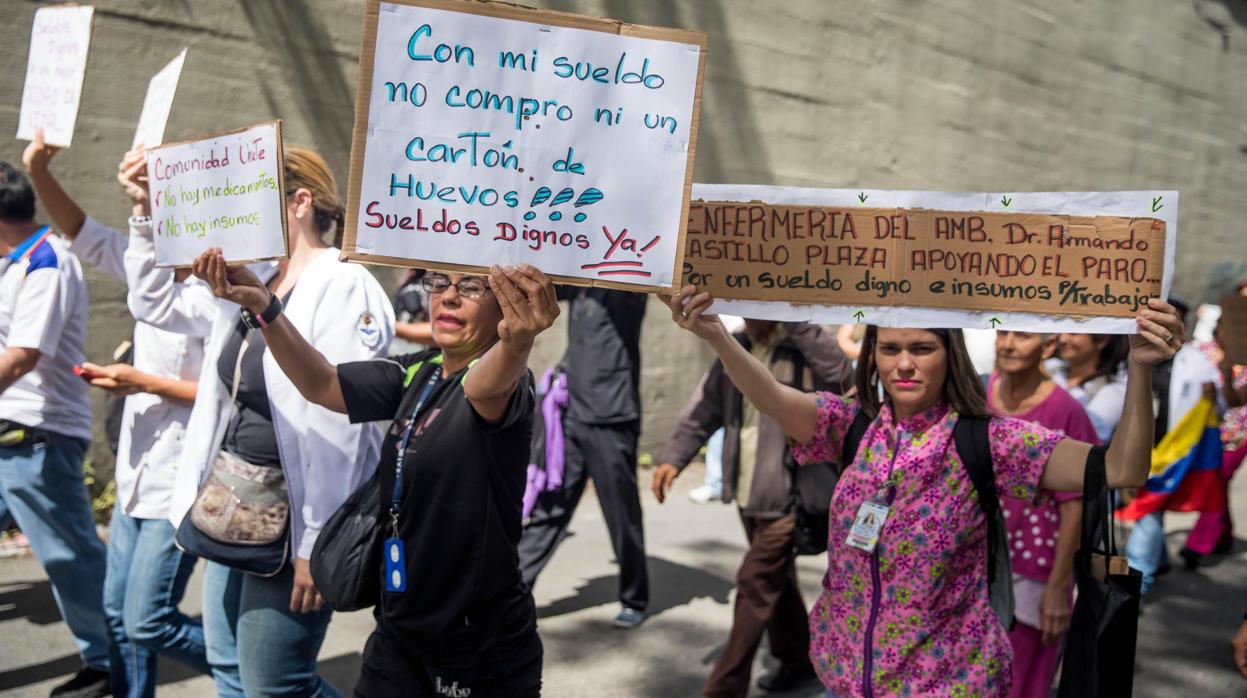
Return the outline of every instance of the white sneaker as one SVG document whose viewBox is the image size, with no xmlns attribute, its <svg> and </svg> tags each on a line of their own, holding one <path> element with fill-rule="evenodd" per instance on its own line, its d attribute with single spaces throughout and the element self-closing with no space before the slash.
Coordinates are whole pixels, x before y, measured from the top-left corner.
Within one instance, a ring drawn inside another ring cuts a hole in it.
<svg viewBox="0 0 1247 698">
<path fill-rule="evenodd" d="M 703 484 L 689 492 L 688 497 L 694 502 L 701 504 L 709 503 L 721 499 L 721 495 L 715 493 L 713 489 L 708 485 Z"/>
</svg>

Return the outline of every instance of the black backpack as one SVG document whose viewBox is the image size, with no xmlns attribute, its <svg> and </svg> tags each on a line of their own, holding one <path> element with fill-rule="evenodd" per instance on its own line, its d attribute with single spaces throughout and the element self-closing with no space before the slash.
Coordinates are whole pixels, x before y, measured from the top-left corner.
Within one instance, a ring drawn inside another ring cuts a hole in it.
<svg viewBox="0 0 1247 698">
<path fill-rule="evenodd" d="M 1007 630 L 1013 626 L 1015 604 L 1007 532 L 997 493 L 991 455 L 988 417 L 960 417 L 954 428 L 955 445 L 978 495 L 979 505 L 988 522 L 987 541 L 987 558 L 990 605 Z M 842 469 L 855 460 L 863 438 L 872 420 L 862 411 L 858 411 L 845 436 L 840 464 L 809 464 L 793 472 L 795 511 L 797 523 L 795 536 L 798 554 L 813 554 L 804 550 L 820 547 L 812 553 L 825 552 L 829 519 L 830 498 Z M 826 487 L 827 473 L 833 473 L 831 488 Z M 819 483 L 819 488 L 812 487 L 810 483 Z M 821 537 L 817 532 L 821 524 Z"/>
</svg>

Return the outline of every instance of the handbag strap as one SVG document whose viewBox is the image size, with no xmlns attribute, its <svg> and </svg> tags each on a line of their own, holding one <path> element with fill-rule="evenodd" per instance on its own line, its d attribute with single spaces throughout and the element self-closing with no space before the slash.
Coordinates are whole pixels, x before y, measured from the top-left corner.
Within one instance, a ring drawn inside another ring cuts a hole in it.
<svg viewBox="0 0 1247 698">
<path fill-rule="evenodd" d="M 239 348 L 234 367 L 230 397 L 232 403 L 236 403 L 241 380 L 243 358 L 250 343 L 250 330 L 244 336 Z"/>
<path fill-rule="evenodd" d="M 1117 554 L 1115 535 L 1112 530 L 1111 508 L 1109 500 L 1110 492 L 1107 485 L 1105 458 L 1106 447 L 1094 446 L 1088 453 L 1084 471 L 1083 502 L 1083 511 L 1081 533 L 1081 549 L 1101 552 L 1108 556 L 1113 556 Z"/>
</svg>

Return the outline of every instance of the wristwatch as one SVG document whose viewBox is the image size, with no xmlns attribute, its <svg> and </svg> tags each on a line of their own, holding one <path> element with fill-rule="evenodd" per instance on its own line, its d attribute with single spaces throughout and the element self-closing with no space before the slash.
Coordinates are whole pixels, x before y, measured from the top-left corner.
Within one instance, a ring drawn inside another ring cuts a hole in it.
<svg viewBox="0 0 1247 698">
<path fill-rule="evenodd" d="M 283 310 L 283 305 L 281 301 L 275 294 L 271 294 L 268 306 L 260 314 L 256 315 L 252 313 L 245 307 L 241 308 L 240 312 L 243 323 L 252 330 L 260 330 L 266 327 L 276 320 Z"/>
</svg>

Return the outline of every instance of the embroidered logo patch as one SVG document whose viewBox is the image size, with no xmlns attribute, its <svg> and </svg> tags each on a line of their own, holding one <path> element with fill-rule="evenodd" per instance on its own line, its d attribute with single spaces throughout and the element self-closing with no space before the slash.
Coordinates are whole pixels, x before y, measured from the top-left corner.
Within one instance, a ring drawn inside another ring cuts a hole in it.
<svg viewBox="0 0 1247 698">
<path fill-rule="evenodd" d="M 380 328 L 376 320 L 370 312 L 364 311 L 360 316 L 357 322 L 356 331 L 362 342 L 367 347 L 374 348 L 379 344 L 381 336 Z"/>
</svg>

